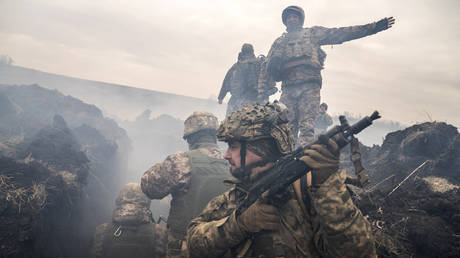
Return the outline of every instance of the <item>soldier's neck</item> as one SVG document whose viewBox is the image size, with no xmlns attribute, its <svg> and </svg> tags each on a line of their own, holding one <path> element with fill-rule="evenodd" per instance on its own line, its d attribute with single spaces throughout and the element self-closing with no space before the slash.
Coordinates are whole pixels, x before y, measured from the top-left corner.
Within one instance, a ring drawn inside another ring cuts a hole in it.
<svg viewBox="0 0 460 258">
<path fill-rule="evenodd" d="M 201 148 L 217 147 L 217 143 L 216 142 L 206 141 L 198 141 L 200 142 L 189 143 L 189 150 L 193 150 Z"/>
<path fill-rule="evenodd" d="M 286 27 L 286 30 L 288 33 L 301 31 L 302 30 L 302 26 L 296 26 L 294 27 Z"/>
</svg>

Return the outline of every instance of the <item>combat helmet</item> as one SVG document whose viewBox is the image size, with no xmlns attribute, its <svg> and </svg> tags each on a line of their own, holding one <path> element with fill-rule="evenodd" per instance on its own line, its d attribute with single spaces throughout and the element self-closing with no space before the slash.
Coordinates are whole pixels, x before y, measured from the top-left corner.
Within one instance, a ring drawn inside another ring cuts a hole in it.
<svg viewBox="0 0 460 258">
<path fill-rule="evenodd" d="M 241 52 L 244 54 L 252 54 L 253 56 L 254 52 L 254 49 L 252 45 L 253 44 L 245 43 L 242 45 Z"/>
<path fill-rule="evenodd" d="M 207 112 L 193 112 L 193 114 L 191 115 L 185 120 L 184 125 L 184 133 L 183 138 L 186 139 L 191 135 L 203 130 L 206 130 L 213 134 L 217 131 L 218 125 L 218 118 L 211 113 Z"/>
<path fill-rule="evenodd" d="M 248 146 L 256 141 L 265 139 L 272 140 L 276 146 L 278 152 L 282 155 L 284 155 L 292 151 L 294 147 L 294 141 L 292 132 L 287 123 L 287 107 L 276 101 L 273 103 L 268 103 L 264 105 L 260 104 L 249 105 L 234 112 L 223 121 L 220 126 L 217 133 L 217 138 L 221 141 L 229 142 L 232 141 L 237 141 L 241 143 L 240 154 L 240 169 L 231 173 L 236 177 L 241 179 L 250 176 L 251 168 L 262 165 L 275 160 L 269 160 L 265 159 L 259 162 L 246 166 L 246 153 Z"/>
<path fill-rule="evenodd" d="M 115 199 L 116 208 L 113 212 L 112 218 L 114 222 L 125 223 L 144 223 L 152 221 L 152 215 L 150 210 L 150 206 L 151 200 L 142 192 L 141 187 L 139 183 L 129 183 L 124 185 L 118 196 L 116 200 Z"/>
<path fill-rule="evenodd" d="M 288 111 L 285 105 L 276 101 L 273 103 L 268 103 L 264 105 L 260 104 L 255 104 L 244 107 L 234 112 L 222 122 L 217 132 L 217 138 L 221 141 L 236 141 L 245 142 L 263 139 L 273 138 L 281 154 L 286 154 L 292 152 L 294 144 L 293 134 L 289 125 L 288 126 L 287 111 Z"/>
<path fill-rule="evenodd" d="M 322 103 L 321 103 L 320 107 L 322 107 L 326 110 L 328 110 L 328 105 L 324 102 Z"/>
<path fill-rule="evenodd" d="M 283 24 L 287 26 L 286 21 L 287 17 L 289 13 L 293 13 L 298 15 L 300 20 L 300 25 L 303 25 L 305 18 L 305 14 L 302 8 L 297 6 L 289 6 L 283 10 L 282 14 L 282 18 Z"/>
</svg>

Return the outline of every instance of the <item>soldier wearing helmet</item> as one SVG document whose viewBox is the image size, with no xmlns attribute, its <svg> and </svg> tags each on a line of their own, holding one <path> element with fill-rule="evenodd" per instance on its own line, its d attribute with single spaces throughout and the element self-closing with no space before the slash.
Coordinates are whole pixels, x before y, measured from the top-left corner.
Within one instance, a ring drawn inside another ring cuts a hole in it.
<svg viewBox="0 0 460 258">
<path fill-rule="evenodd" d="M 129 183 L 124 186 L 115 202 L 116 206 L 115 210 L 113 211 L 112 222 L 99 225 L 96 229 L 91 250 L 92 257 L 102 258 L 103 257 L 111 258 L 144 257 L 164 257 L 166 249 L 167 236 L 165 226 L 153 223 L 150 209 L 150 199 L 144 195 L 138 183 Z"/>
<path fill-rule="evenodd" d="M 258 200 L 245 211 L 237 216 L 235 210 L 245 197 L 248 190 L 280 157 L 293 151 L 293 136 L 287 118 L 285 105 L 276 103 L 263 105 L 258 104 L 245 107 L 233 113 L 222 122 L 217 133 L 218 139 L 229 143 L 225 158 L 229 161 L 231 173 L 235 176 L 233 188 L 209 202 L 207 206 L 198 217 L 194 218 L 187 227 L 187 242 L 190 257 L 365 257 L 377 257 L 370 230 L 370 225 L 353 203 L 344 183 L 346 175 L 338 172 L 339 156 L 337 144 L 331 139 L 327 145 L 313 145 L 301 160 L 314 169 L 304 177 L 290 186 L 278 200 Z"/>
<path fill-rule="evenodd" d="M 314 137 L 314 124 L 315 118 L 318 114 L 318 107 L 320 103 L 320 90 L 322 86 L 322 82 L 321 71 L 323 67 L 326 54 L 320 46 L 337 44 L 371 35 L 392 27 L 395 21 L 393 17 L 384 18 L 377 22 L 362 25 L 336 28 L 328 28 L 317 26 L 303 28 L 305 17 L 303 9 L 297 6 L 288 6 L 282 13 L 282 19 L 283 23 L 286 27 L 287 32 L 282 34 L 273 44 L 267 57 L 268 61 L 267 70 L 270 75 L 277 81 L 282 81 L 282 93 L 280 99 L 288 108 L 290 111 L 289 119 L 293 129 L 294 136 L 298 145 L 304 145 L 312 141 Z"/>
<path fill-rule="evenodd" d="M 229 91 L 231 96 L 227 106 L 226 116 L 244 106 L 257 103 L 264 103 L 268 101 L 268 97 L 277 91 L 276 82 L 266 73 L 266 60 L 265 56 L 261 55 L 257 57 L 254 54 L 254 47 L 250 44 L 244 43 L 238 56 L 238 61 L 230 68 L 225 77 L 218 97 L 218 102 L 220 105 Z"/>
<path fill-rule="evenodd" d="M 228 166 L 222 154 L 217 145 L 216 132 L 218 124 L 218 120 L 213 114 L 206 112 L 195 112 L 184 121 L 184 133 L 183 137 L 187 142 L 189 146 L 189 151 L 185 152 L 179 152 L 169 155 L 163 162 L 156 164 L 147 170 L 142 177 L 141 182 L 142 189 L 145 194 L 152 199 L 161 199 L 170 194 L 172 195 L 171 206 L 167 222 L 168 228 L 168 238 L 167 257 L 186 257 L 186 246 L 184 242 L 186 233 L 186 226 L 192 218 L 198 215 L 210 199 L 224 192 L 228 189 L 223 183 L 224 179 L 229 177 L 228 170 Z"/>
</svg>

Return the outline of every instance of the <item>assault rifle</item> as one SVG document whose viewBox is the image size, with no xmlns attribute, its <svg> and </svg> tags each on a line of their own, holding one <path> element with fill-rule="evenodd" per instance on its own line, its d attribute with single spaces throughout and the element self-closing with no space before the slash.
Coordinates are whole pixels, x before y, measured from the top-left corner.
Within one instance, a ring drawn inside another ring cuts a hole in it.
<svg viewBox="0 0 460 258">
<path fill-rule="evenodd" d="M 337 143 L 339 147 L 339 150 L 349 144 L 353 138 L 353 136 L 359 133 L 366 128 L 371 125 L 373 121 L 380 118 L 379 112 L 374 111 L 371 116 L 367 116 L 350 126 L 345 116 L 339 116 L 340 125 L 335 126 L 319 137 L 319 139 L 310 144 L 298 148 L 294 151 L 282 157 L 276 161 L 273 167 L 263 173 L 263 175 L 248 191 L 246 197 L 236 210 L 236 215 L 241 214 L 262 196 L 268 190 L 268 194 L 265 198 L 269 200 L 284 192 L 286 188 L 311 170 L 300 158 L 304 155 L 304 151 L 308 149 L 315 144 L 327 143 L 328 139 L 333 138 Z"/>
</svg>

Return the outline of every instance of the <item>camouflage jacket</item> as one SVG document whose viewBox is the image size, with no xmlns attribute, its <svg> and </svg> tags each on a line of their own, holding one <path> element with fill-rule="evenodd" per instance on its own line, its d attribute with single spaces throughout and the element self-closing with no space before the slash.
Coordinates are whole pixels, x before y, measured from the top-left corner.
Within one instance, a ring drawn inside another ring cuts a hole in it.
<svg viewBox="0 0 460 258">
<path fill-rule="evenodd" d="M 304 213 L 292 190 L 290 194 L 290 198 L 279 207 L 280 217 L 280 231 L 272 234 L 272 243 L 279 238 L 286 251 L 284 257 L 376 257 L 376 253 L 369 223 L 363 216 L 358 208 L 354 205 L 344 184 L 346 175 L 343 171 L 332 176 L 323 184 L 318 187 L 311 187 L 311 205 L 314 209 L 313 215 Z M 241 229 L 237 223 L 234 211 L 244 196 L 237 186 L 224 194 L 213 199 L 198 217 L 192 220 L 187 229 L 187 241 L 190 257 L 236 257 L 244 252 L 244 257 L 256 257 L 258 252 L 257 248 L 267 248 L 267 246 L 256 245 L 265 234 L 261 232 L 251 235 Z M 275 257 L 275 248 L 269 247 L 268 253 Z"/>
<path fill-rule="evenodd" d="M 241 98 L 255 101 L 265 99 L 276 92 L 276 83 L 266 72 L 266 56 L 260 55 L 259 57 L 255 58 L 256 57 L 240 60 L 231 67 L 225 76 L 218 98 L 220 100 L 224 99 L 227 93 L 230 92 L 233 98 Z"/>
<path fill-rule="evenodd" d="M 337 44 L 371 35 L 376 33 L 375 29 L 376 23 L 369 24 L 336 28 L 327 28 L 319 26 L 315 26 L 310 28 L 306 28 L 296 31 L 284 33 L 273 43 L 268 55 L 269 63 L 276 59 L 278 64 L 271 74 L 277 81 L 283 81 L 283 86 L 297 85 L 306 82 L 316 81 L 321 82 L 322 78 L 320 72 L 323 67 L 326 54 L 320 47 L 323 45 L 330 45 Z"/>
<path fill-rule="evenodd" d="M 317 116 L 315 120 L 315 127 L 320 130 L 319 131 L 323 132 L 333 123 L 332 119 L 330 115 L 326 113 L 322 113 Z"/>
<path fill-rule="evenodd" d="M 151 199 L 161 199 L 170 194 L 177 193 L 185 190 L 189 186 L 191 169 L 189 158 L 186 152 L 177 152 L 170 155 L 161 163 L 156 164 L 147 170 L 142 177 L 141 182 L 142 191 Z M 216 144 L 204 144 L 199 149 L 201 152 L 210 157 L 223 159 L 223 155 Z"/>
</svg>

